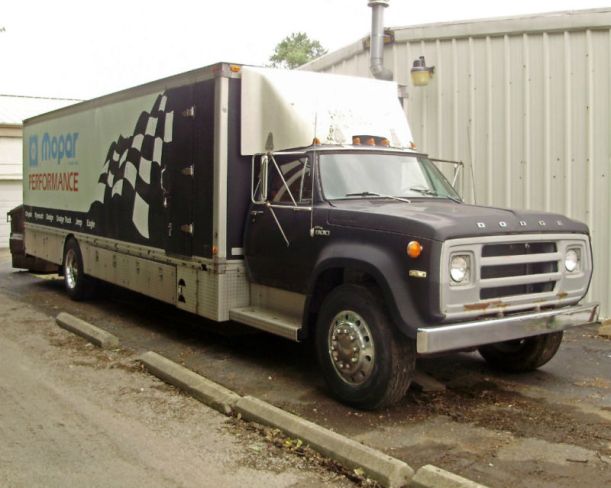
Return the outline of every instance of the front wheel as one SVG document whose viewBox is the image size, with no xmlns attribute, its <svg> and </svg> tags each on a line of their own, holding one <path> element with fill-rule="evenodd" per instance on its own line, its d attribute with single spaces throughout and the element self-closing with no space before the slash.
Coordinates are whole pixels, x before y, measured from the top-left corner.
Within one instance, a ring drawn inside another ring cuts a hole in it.
<svg viewBox="0 0 611 488">
<path fill-rule="evenodd" d="M 398 401 L 404 396 L 410 384 L 415 367 L 416 353 L 414 341 L 403 336 L 392 324 L 385 307 L 383 301 L 375 289 L 361 285 L 345 284 L 333 290 L 324 301 L 318 318 L 316 332 L 316 346 L 318 361 L 324 377 L 333 395 L 340 401 L 357 408 L 366 409 L 375 409 L 389 406 Z"/>
<path fill-rule="evenodd" d="M 531 371 L 536 369 L 542 366 L 552 359 L 559 349 L 563 336 L 563 331 L 553 333 L 487 345 L 479 347 L 478 351 L 485 360 L 494 367 L 504 371 L 517 373 Z"/>
<path fill-rule="evenodd" d="M 84 273 L 82 254 L 79 246 L 76 240 L 71 238 L 66 243 L 64 251 L 63 267 L 64 283 L 66 291 L 71 298 L 78 301 L 90 298 L 93 293 L 94 283 L 93 279 Z"/>
</svg>

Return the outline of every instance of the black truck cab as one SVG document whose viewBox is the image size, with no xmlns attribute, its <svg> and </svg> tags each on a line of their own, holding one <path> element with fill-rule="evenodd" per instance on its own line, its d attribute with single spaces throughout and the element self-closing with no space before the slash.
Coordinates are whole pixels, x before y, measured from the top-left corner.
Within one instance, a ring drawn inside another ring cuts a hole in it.
<svg viewBox="0 0 611 488">
<path fill-rule="evenodd" d="M 374 137 L 364 136 L 351 145 L 313 145 L 306 149 L 254 155 L 252 162 L 252 199 L 245 227 L 244 248 L 247 269 L 251 282 L 306 295 L 300 339 L 311 335 L 317 343 L 319 361 L 332 390 L 343 401 L 367 408 L 390 404 L 405 393 L 417 355 L 478 348 L 484 357 L 495 365 L 514 371 L 535 369 L 550 360 L 557 350 L 565 327 L 591 322 L 597 313 L 597 305 L 575 306 L 587 292 L 593 267 L 587 226 L 560 215 L 465 204 L 441 171 L 425 154 L 388 148 Z"/>
</svg>

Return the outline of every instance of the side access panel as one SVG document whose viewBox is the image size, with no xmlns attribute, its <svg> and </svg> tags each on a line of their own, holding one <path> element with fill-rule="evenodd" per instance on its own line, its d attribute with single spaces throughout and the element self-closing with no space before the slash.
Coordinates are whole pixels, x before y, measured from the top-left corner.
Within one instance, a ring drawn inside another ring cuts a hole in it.
<svg viewBox="0 0 611 488">
<path fill-rule="evenodd" d="M 97 278 L 135 291 L 171 304 L 176 304 L 176 266 L 137 257 L 105 249 L 95 247 L 83 241 L 79 241 L 85 263 L 85 272 Z"/>
<path fill-rule="evenodd" d="M 181 309 L 193 313 L 197 313 L 198 285 L 198 270 L 194 268 L 185 266 L 178 266 L 177 271 L 176 306 Z"/>
<path fill-rule="evenodd" d="M 167 230 L 166 251 L 169 255 L 212 257 L 214 152 L 215 130 L 215 86 L 221 79 L 212 79 L 191 85 L 176 88 L 168 91 L 168 111 L 173 114 L 173 127 L 171 143 L 166 145 L 162 175 L 163 203 L 168 217 Z"/>
<path fill-rule="evenodd" d="M 27 253 L 55 264 L 62 264 L 65 234 L 60 231 L 51 230 L 47 231 L 27 224 L 24 235 L 25 248 Z"/>
</svg>

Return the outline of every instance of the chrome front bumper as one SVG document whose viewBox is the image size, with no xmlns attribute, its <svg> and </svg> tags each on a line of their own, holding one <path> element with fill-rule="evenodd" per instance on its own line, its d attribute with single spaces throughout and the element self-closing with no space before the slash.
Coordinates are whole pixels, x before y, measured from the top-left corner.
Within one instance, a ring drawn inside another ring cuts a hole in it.
<svg viewBox="0 0 611 488">
<path fill-rule="evenodd" d="M 564 330 L 569 328 L 593 324 L 598 321 L 599 311 L 599 303 L 586 304 L 536 312 L 516 314 L 500 318 L 495 318 L 434 327 L 419 328 L 417 334 L 417 352 L 421 354 L 429 354 L 470 348 L 492 343 L 500 342 Z"/>
</svg>

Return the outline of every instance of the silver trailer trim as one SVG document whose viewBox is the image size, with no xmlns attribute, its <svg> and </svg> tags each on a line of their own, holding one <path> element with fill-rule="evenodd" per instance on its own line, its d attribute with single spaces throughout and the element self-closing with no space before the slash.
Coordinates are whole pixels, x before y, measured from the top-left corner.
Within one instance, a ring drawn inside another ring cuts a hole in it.
<svg viewBox="0 0 611 488">
<path fill-rule="evenodd" d="M 213 246 L 216 246 L 216 258 L 226 259 L 227 235 L 227 200 L 228 182 L 227 178 L 228 168 L 228 123 L 229 101 L 229 83 L 228 78 L 218 78 L 215 87 L 215 110 L 214 131 L 216 136 L 214 140 L 214 166 L 213 201 Z"/>
<path fill-rule="evenodd" d="M 487 344 L 519 339 L 537 335 L 561 331 L 569 328 L 594 324 L 598 321 L 599 313 L 599 303 L 589 303 L 580 305 L 536 312 L 517 314 L 500 318 L 474 321 L 445 326 L 419 328 L 417 334 L 417 353 L 422 354 L 438 353 L 475 347 Z"/>
</svg>

